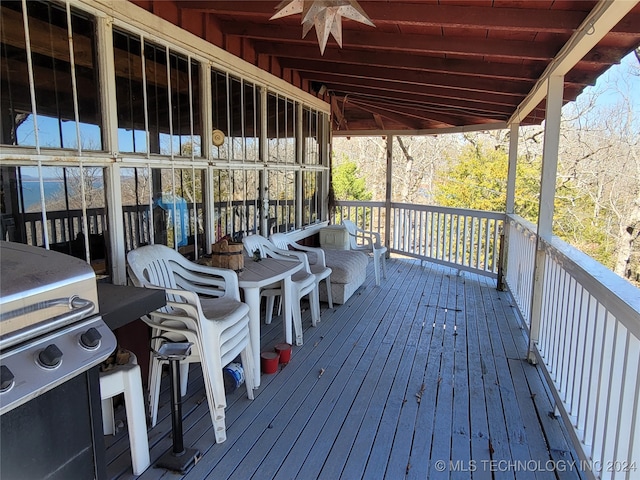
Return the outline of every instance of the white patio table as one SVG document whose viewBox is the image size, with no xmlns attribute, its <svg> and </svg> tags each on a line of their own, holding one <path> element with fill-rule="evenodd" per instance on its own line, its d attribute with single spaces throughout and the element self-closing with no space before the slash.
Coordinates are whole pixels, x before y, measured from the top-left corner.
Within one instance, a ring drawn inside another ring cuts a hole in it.
<svg viewBox="0 0 640 480">
<path fill-rule="evenodd" d="M 250 257 L 244 257 L 244 270 L 238 274 L 239 287 L 244 291 L 244 302 L 250 307 L 249 316 L 250 340 L 254 358 L 255 388 L 260 387 L 260 374 L 261 370 L 260 357 L 260 289 L 278 282 L 283 282 L 284 322 L 285 342 L 292 344 L 292 285 L 291 276 L 302 268 L 303 264 L 295 260 L 282 260 L 266 258 L 256 262 Z M 300 344 L 303 340 L 296 338 L 296 344 Z"/>
</svg>

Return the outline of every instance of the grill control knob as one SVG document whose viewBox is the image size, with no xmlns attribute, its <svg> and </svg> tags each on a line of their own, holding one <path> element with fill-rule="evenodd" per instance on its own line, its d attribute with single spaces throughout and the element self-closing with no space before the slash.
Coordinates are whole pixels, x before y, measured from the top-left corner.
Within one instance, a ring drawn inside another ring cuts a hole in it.
<svg viewBox="0 0 640 480">
<path fill-rule="evenodd" d="M 85 332 L 80 336 L 80 343 L 82 347 L 92 350 L 98 347 L 100 343 L 102 336 L 96 328 L 92 327 Z"/>
<path fill-rule="evenodd" d="M 38 354 L 38 363 L 42 366 L 46 368 L 54 368 L 58 366 L 62 361 L 63 352 L 54 344 L 50 344 L 43 350 Z"/>
<path fill-rule="evenodd" d="M 4 365 L 0 366 L 0 392 L 4 392 L 8 390 L 13 386 L 14 382 L 14 375 L 9 368 Z"/>
</svg>

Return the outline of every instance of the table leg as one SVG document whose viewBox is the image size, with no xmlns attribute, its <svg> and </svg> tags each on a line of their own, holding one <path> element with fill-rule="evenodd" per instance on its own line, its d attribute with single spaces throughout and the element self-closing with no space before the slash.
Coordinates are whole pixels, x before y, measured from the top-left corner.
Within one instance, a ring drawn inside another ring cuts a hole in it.
<svg viewBox="0 0 640 480">
<path fill-rule="evenodd" d="M 260 356 L 260 288 L 244 288 L 244 301 L 249 307 L 249 334 L 254 360 L 253 358 L 254 370 L 254 388 L 258 388 L 260 384 L 261 367 Z"/>
<path fill-rule="evenodd" d="M 293 320 L 292 316 L 293 308 L 293 284 L 290 276 L 283 279 L 283 292 L 284 314 L 283 319 L 285 331 L 285 341 L 293 346 L 293 335 L 292 328 Z M 302 345 L 302 335 L 296 335 L 296 340 L 295 344 L 299 346 Z"/>
<path fill-rule="evenodd" d="M 292 337 L 292 303 L 291 299 L 292 285 L 291 277 L 289 276 L 282 280 L 282 284 L 283 318 L 283 324 L 285 337 L 285 341 L 293 346 Z"/>
</svg>

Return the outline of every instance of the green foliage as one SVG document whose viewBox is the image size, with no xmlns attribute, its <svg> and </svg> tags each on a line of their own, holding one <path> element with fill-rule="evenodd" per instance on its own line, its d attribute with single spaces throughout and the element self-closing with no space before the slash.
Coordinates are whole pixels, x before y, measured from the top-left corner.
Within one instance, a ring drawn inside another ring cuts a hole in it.
<svg viewBox="0 0 640 480">
<path fill-rule="evenodd" d="M 372 199 L 372 193 L 368 191 L 365 178 L 358 176 L 359 172 L 356 163 L 344 157 L 344 161 L 334 167 L 332 183 L 336 199 L 341 200 L 362 200 L 367 201 Z"/>
<path fill-rule="evenodd" d="M 445 206 L 493 211 L 505 211 L 506 203 L 508 156 L 502 149 L 486 148 L 481 145 L 476 146 L 468 145 L 463 151 L 459 159 L 454 160 L 444 174 L 436 183 L 435 199 L 437 204 Z M 536 221 L 538 212 L 538 196 L 540 176 L 540 160 L 529 161 L 525 158 L 519 158 L 517 166 L 517 172 L 515 202 L 515 209 L 517 214 L 530 221 Z"/>
<path fill-rule="evenodd" d="M 466 146 L 459 159 L 452 160 L 450 166 L 436 184 L 435 198 L 438 205 L 494 211 L 505 211 L 506 203 L 508 156 L 502 149 L 487 148 L 480 144 Z M 611 213 L 603 209 L 597 210 L 591 197 L 575 185 L 571 177 L 559 172 L 554 209 L 554 234 L 606 265 L 611 266 L 613 262 L 614 246 L 613 239 L 606 234 L 606 224 Z M 523 157 L 518 159 L 516 179 L 515 213 L 532 222 L 537 222 L 541 168 L 541 158 L 529 160 Z"/>
</svg>

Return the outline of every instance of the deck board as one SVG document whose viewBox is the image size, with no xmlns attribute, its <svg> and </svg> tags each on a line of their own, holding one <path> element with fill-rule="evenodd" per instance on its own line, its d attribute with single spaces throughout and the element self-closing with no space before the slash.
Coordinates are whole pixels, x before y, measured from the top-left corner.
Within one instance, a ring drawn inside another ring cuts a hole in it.
<svg viewBox="0 0 640 480">
<path fill-rule="evenodd" d="M 330 309 L 322 303 L 322 319 L 316 328 L 311 327 L 309 310 L 303 312 L 304 345 L 293 348 L 291 362 L 272 375 L 265 375 L 253 401 L 247 400 L 244 386 L 227 396 L 227 441 L 216 445 L 199 365 L 191 366 L 188 392 L 183 401 L 184 445 L 199 449 L 203 457 L 185 476 L 151 466 L 138 478 L 151 480 L 164 479 L 355 479 L 492 479 L 526 480 L 579 479 L 577 472 L 532 471 L 526 468 L 491 468 L 490 462 L 543 462 L 577 458 L 558 419 L 549 415 L 553 405 L 539 369 L 526 362 L 527 342 L 508 293 L 497 291 L 493 280 L 414 260 L 395 258 L 388 261 L 388 278 L 377 288 L 373 279 L 373 267 L 370 262 L 367 281 L 346 304 Z M 157 426 L 148 431 L 152 462 L 172 447 L 168 380 L 164 377 Z M 109 479 L 132 479 L 126 427 L 115 436 L 105 436 Z M 273 323 L 262 327 L 262 350 L 270 350 L 283 336 L 280 317 L 275 317 Z M 125 419 L 122 407 L 117 418 Z"/>
<path fill-rule="evenodd" d="M 348 460 L 351 456 L 358 457 L 365 461 L 369 456 L 369 451 L 365 448 L 372 443 L 368 441 L 364 449 L 353 449 L 357 436 L 365 419 L 377 420 L 384 409 L 394 376 L 398 376 L 404 370 L 400 364 L 404 350 L 403 345 L 389 337 L 391 331 L 387 330 L 383 343 L 392 344 L 388 355 L 385 359 L 379 350 L 377 354 L 377 362 L 372 364 L 368 369 L 368 373 L 359 388 L 341 430 L 333 443 L 329 457 L 331 461 L 324 464 L 319 477 L 329 479 L 340 478 Z M 401 315 L 406 319 L 411 313 L 410 305 L 405 301 L 400 304 L 401 297 L 396 293 L 390 310 L 398 312 L 394 316 Z M 403 291 L 408 288 L 416 289 L 418 285 L 415 272 L 406 273 L 403 280 L 397 287 L 398 292 Z M 372 422 L 369 426 L 362 429 L 370 429 L 373 434 L 377 431 L 377 425 Z M 367 369 L 366 364 L 359 368 Z M 370 321 L 376 321 L 375 317 Z M 373 412 L 379 412 L 378 416 Z"/>
</svg>

